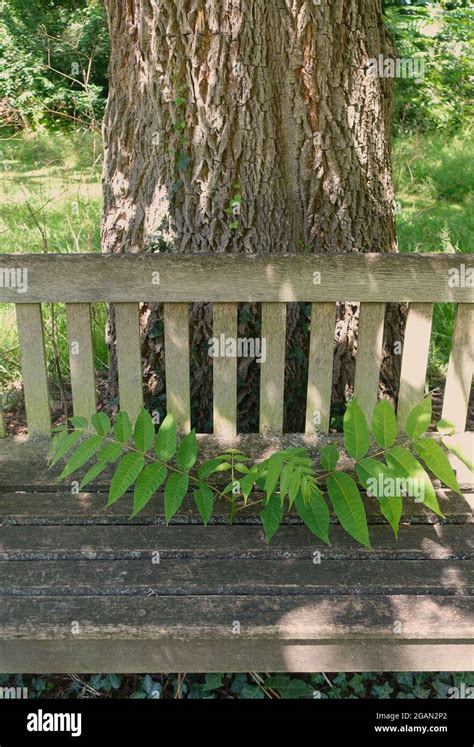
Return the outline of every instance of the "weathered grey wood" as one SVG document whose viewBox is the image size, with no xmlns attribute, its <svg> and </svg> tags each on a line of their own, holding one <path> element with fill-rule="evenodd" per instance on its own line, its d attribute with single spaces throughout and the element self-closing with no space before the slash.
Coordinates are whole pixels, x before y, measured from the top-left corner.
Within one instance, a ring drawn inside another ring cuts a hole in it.
<svg viewBox="0 0 474 747">
<path fill-rule="evenodd" d="M 199 460 L 203 461 L 215 457 L 229 446 L 239 448 L 254 461 L 260 461 L 278 450 L 297 447 L 306 447 L 317 471 L 321 471 L 319 460 L 321 448 L 330 443 L 336 444 L 340 452 L 340 460 L 337 466 L 341 469 L 350 469 L 353 461 L 344 454 L 342 434 L 332 433 L 328 435 L 285 434 L 278 436 L 266 436 L 258 434 L 242 434 L 229 440 L 217 438 L 208 434 L 198 434 Z M 49 443 L 30 441 L 23 435 L 0 440 L 0 489 L 50 489 L 63 467 L 58 464 L 49 472 L 46 467 Z M 466 455 L 473 451 L 474 437 L 473 433 L 467 433 L 462 437 L 457 437 L 458 446 Z M 461 487 L 472 491 L 472 475 L 465 469 L 460 482 Z M 99 485 L 106 486 L 110 481 L 111 472 L 105 472 L 99 480 L 91 484 L 91 488 Z M 367 454 L 371 455 L 378 450 L 374 444 Z M 64 491 L 64 482 L 59 487 Z M 459 463 L 454 467 L 458 471 Z"/>
<path fill-rule="evenodd" d="M 143 389 L 142 368 L 139 331 L 139 308 L 137 303 L 114 303 L 116 331 L 116 343 L 118 370 L 120 408 L 128 413 L 132 422 L 134 422 L 143 404 Z"/>
<path fill-rule="evenodd" d="M 93 525 L 161 525 L 165 524 L 162 493 L 157 493 L 137 517 L 130 520 L 133 506 L 133 493 L 128 493 L 116 503 L 106 509 L 108 486 L 102 485 L 100 493 L 86 492 L 76 495 L 63 491 L 51 492 L 55 486 L 47 492 L 32 493 L 24 492 L 26 486 L 20 485 L 17 492 L 0 492 L 0 525 Z M 474 495 L 468 492 L 462 497 L 438 489 L 438 499 L 445 518 L 441 519 L 421 504 L 409 499 L 403 505 L 402 524 L 433 524 L 438 527 L 442 524 L 473 524 Z M 188 496 L 183 502 L 179 512 L 173 520 L 172 524 L 198 524 L 201 529 L 202 521 L 198 514 L 192 497 Z M 262 507 L 258 504 L 238 511 L 233 526 L 261 524 L 259 513 Z M 376 499 L 364 495 L 364 503 L 369 525 L 386 524 Z M 217 501 L 210 524 L 227 525 L 229 508 L 227 502 Z M 293 525 L 302 523 L 293 510 L 283 522 Z M 336 522 L 334 514 L 330 512 L 332 522 Z M 349 538 L 344 534 L 345 539 L 350 542 Z"/>
<path fill-rule="evenodd" d="M 361 303 L 359 322 L 358 342 L 355 373 L 354 394 L 369 422 L 378 398 L 380 371 L 382 356 L 385 304 L 381 303 Z"/>
<path fill-rule="evenodd" d="M 444 394 L 442 417 L 454 423 L 457 431 L 462 433 L 465 428 L 474 367 L 474 306 L 466 304 L 458 304 L 450 358 Z M 474 298 L 474 293 L 471 288 L 471 297 Z"/>
<path fill-rule="evenodd" d="M 218 356 L 213 358 L 213 432 L 218 437 L 236 436 L 237 431 L 237 357 L 230 357 Z M 237 340 L 238 305 L 233 303 L 223 304 L 218 303 L 213 305 L 213 336 L 216 340 L 220 340 L 222 335 L 223 340 Z"/>
<path fill-rule="evenodd" d="M 403 430 L 405 426 L 407 416 L 412 408 L 418 404 L 425 396 L 425 385 L 430 343 L 433 309 L 433 304 L 419 303 L 411 303 L 408 312 L 404 340 L 397 413 L 399 426 Z"/>
<path fill-rule="evenodd" d="M 474 598 L 464 597 L 395 595 L 387 596 L 352 596 L 335 595 L 328 598 L 311 596 L 303 601 L 290 596 L 229 596 L 175 597 L 168 596 L 139 598 L 123 597 L 97 597 L 92 600 L 71 595 L 64 597 L 3 597 L 0 612 L 0 638 L 35 638 L 40 641 L 53 636 L 59 641 L 77 637 L 88 640 L 98 635 L 107 640 L 134 637 L 151 640 L 166 636 L 182 640 L 213 639 L 232 639 L 232 620 L 240 620 L 242 640 L 257 639 L 272 639 L 275 645 L 279 640 L 324 641 L 349 639 L 353 641 L 389 640 L 393 634 L 401 641 L 461 641 L 472 636 L 472 615 L 474 611 Z M 72 634 L 70 619 L 79 621 L 80 634 Z M 397 621 L 401 623 L 399 632 L 395 634 L 393 625 Z"/>
<path fill-rule="evenodd" d="M 51 427 L 47 371 L 41 308 L 41 304 L 16 304 L 16 311 L 20 349 L 25 403 L 28 426 L 28 432 L 30 436 L 49 436 Z"/>
<path fill-rule="evenodd" d="M 234 635 L 232 639 L 186 640 L 164 637 L 153 640 L 130 639 L 68 640 L 0 640 L 0 672 L 13 672 L 34 673 L 47 671 L 52 673 L 69 671 L 90 673 L 91 671 L 132 673 L 149 671 L 160 672 L 244 672 L 248 671 L 271 672 L 299 672 L 430 671 L 435 663 L 439 671 L 466 672 L 466 662 L 472 661 L 472 641 L 429 643 L 416 641 L 400 643 L 398 637 L 389 641 L 380 640 L 356 642 L 340 640 L 335 643 L 303 641 L 299 642 L 285 641 L 280 645 L 260 638 L 243 640 L 241 635 Z"/>
<path fill-rule="evenodd" d="M 261 333 L 262 345 L 266 345 L 266 352 L 265 361 L 261 361 L 260 382 L 260 433 L 282 433 L 283 424 L 286 333 L 286 304 L 280 303 L 262 303 Z"/>
<path fill-rule="evenodd" d="M 74 415 L 89 418 L 96 412 L 96 397 L 94 360 L 91 325 L 91 310 L 89 304 L 81 303 L 70 303 L 66 305 L 69 346 L 69 356 Z"/>
<path fill-rule="evenodd" d="M 471 596 L 474 592 L 474 562 L 467 560 L 431 560 L 425 563 L 394 560 L 386 563 L 363 559 L 353 563 L 327 560 L 316 564 L 310 559 L 267 560 L 258 558 L 258 565 L 253 566 L 245 560 L 172 559 L 153 564 L 150 559 L 117 560 L 4 561 L 0 578 L 0 595 L 27 596 L 45 595 L 50 596 L 75 595 L 130 595 L 134 596 L 165 595 L 200 595 L 281 594 L 305 597 L 314 594 L 360 594 L 371 595 L 390 594 L 435 594 L 451 596 Z"/>
<path fill-rule="evenodd" d="M 5 395 L 0 388 L 0 439 L 5 438 L 6 436 L 6 431 L 5 412 L 4 407 L 5 409 Z"/>
<path fill-rule="evenodd" d="M 184 432 L 189 432 L 191 425 L 190 414 L 191 410 L 190 401 L 190 366 L 189 343 L 189 310 L 187 304 L 173 303 L 164 303 L 165 357 L 167 412 L 173 414 L 179 431 Z"/>
<path fill-rule="evenodd" d="M 18 295 L 16 288 L 0 288 L 0 302 L 24 303 L 54 301 L 77 302 L 111 301 L 116 302 L 145 301 L 193 302 L 197 301 L 220 302 L 329 302 L 355 300 L 370 302 L 399 302 L 403 301 L 472 303 L 472 289 L 467 287 L 452 287 L 448 284 L 450 271 L 474 268 L 474 254 L 378 254 L 300 255 L 174 255 L 156 253 L 139 255 L 135 254 L 84 255 L 68 254 L 0 255 L 0 270 L 15 267 L 28 269 L 28 291 Z M 323 280 L 320 285 L 313 284 L 314 272 L 320 272 Z M 155 272 L 160 272 L 160 285 L 154 282 Z"/>
<path fill-rule="evenodd" d="M 331 400 L 334 346 L 335 319 L 336 309 L 335 305 L 330 303 L 312 303 L 310 338 L 306 417 L 305 432 L 312 433 L 319 431 L 325 433 L 329 431 Z"/>
<path fill-rule="evenodd" d="M 465 559 L 474 558 L 474 530 L 473 526 L 455 525 L 436 526 L 430 525 L 410 525 L 401 527 L 398 542 L 394 541 L 393 534 L 388 526 L 372 526 L 370 530 L 373 552 L 355 542 L 340 526 L 331 527 L 331 547 L 325 546 L 302 525 L 286 525 L 280 528 L 270 544 L 266 544 L 262 527 L 247 525 L 220 526 L 212 525 L 204 529 L 201 525 L 145 526 L 36 526 L 2 526 L 2 541 L 0 545 L 0 560 L 84 560 L 152 558 L 159 551 L 161 560 L 186 559 L 313 559 L 316 547 L 322 563 L 328 560 L 355 560 L 363 558 L 374 560 L 408 560 Z"/>
</svg>

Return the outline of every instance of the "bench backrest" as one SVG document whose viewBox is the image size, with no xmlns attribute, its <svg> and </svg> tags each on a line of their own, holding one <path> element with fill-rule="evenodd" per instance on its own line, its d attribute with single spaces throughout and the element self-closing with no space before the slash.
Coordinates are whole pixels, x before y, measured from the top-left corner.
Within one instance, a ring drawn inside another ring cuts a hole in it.
<svg viewBox="0 0 474 747">
<path fill-rule="evenodd" d="M 183 431 L 190 430 L 189 302 L 211 302 L 213 306 L 213 338 L 237 339 L 238 303 L 261 302 L 261 338 L 266 341 L 266 359 L 261 363 L 260 404 L 260 432 L 281 433 L 283 424 L 286 304 L 291 301 L 312 303 L 306 414 L 306 433 L 329 430 L 336 302 L 361 302 L 355 377 L 355 395 L 369 416 L 378 397 L 385 308 L 387 302 L 409 302 L 409 308 L 403 348 L 398 413 L 401 428 L 411 407 L 424 397 L 434 302 L 458 304 L 443 405 L 443 416 L 464 431 L 473 372 L 474 290 L 472 286 L 474 255 L 354 254 L 339 255 L 100 255 L 88 254 L 0 255 L 0 302 L 15 303 L 29 435 L 46 435 L 51 427 L 41 302 L 66 302 L 74 413 L 88 417 L 96 410 L 96 395 L 91 330 L 91 302 L 112 302 L 115 308 L 120 404 L 133 418 L 143 404 L 142 368 L 139 333 L 139 302 L 164 302 L 164 320 L 167 410 L 173 413 Z M 213 434 L 226 437 L 237 432 L 237 358 L 213 357 Z"/>
</svg>

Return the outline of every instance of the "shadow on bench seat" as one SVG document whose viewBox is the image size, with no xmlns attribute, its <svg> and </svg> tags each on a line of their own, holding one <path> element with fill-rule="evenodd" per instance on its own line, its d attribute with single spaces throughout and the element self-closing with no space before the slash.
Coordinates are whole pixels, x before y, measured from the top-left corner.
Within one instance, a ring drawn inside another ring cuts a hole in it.
<svg viewBox="0 0 474 747">
<path fill-rule="evenodd" d="M 326 547 L 292 516 L 267 546 L 262 529 L 250 507 L 231 528 L 218 510 L 212 524 L 204 529 L 189 503 L 168 527 L 164 525 L 162 496 L 156 494 L 143 512 L 130 523 L 131 495 L 106 510 L 106 485 L 98 484 L 88 492 L 73 496 L 44 472 L 47 444 L 17 437 L 0 441 L 0 672 L 185 671 L 364 671 L 469 670 L 473 668 L 473 554 L 472 495 L 461 497 L 437 491 L 446 519 L 442 521 L 413 502 L 403 519 L 398 543 L 366 498 L 373 553 L 354 541 L 337 526 L 332 527 L 332 547 Z"/>
</svg>

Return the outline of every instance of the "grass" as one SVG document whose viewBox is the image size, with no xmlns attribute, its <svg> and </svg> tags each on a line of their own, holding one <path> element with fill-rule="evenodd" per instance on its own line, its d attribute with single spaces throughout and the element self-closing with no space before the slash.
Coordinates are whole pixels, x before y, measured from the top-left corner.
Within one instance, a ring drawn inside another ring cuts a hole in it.
<svg viewBox="0 0 474 747">
<path fill-rule="evenodd" d="M 0 167 L 2 174 L 0 189 L 0 253 L 77 252 L 100 251 L 101 171 L 101 143 L 99 134 L 91 132 L 77 131 L 71 134 L 55 133 L 32 135 L 25 134 L 0 139 Z M 11 305 L 0 305 L 0 386 L 6 388 L 13 385 L 13 394 L 21 377 L 14 309 Z M 67 379 L 69 375 L 67 331 L 64 306 L 59 304 L 54 307 L 44 304 L 45 338 L 49 370 L 52 380 L 57 381 L 57 366 L 53 353 L 53 324 L 55 329 L 60 366 L 63 377 Z M 108 357 L 104 336 L 106 309 L 103 304 L 94 304 L 92 313 L 95 362 L 98 370 L 106 370 Z"/>
<path fill-rule="evenodd" d="M 399 247 L 401 252 L 473 252 L 472 238 L 474 234 L 474 146 L 471 131 L 466 131 L 453 138 L 447 138 L 441 134 L 417 136 L 398 140 L 395 144 L 393 156 L 394 179 L 399 210 L 397 221 Z M 431 385 L 437 384 L 445 376 L 449 356 L 455 312 L 454 304 L 435 304 L 428 374 Z"/>
<path fill-rule="evenodd" d="M 101 170 L 101 142 L 98 133 L 77 131 L 69 134 L 60 133 L 24 134 L 0 140 L 0 166 L 3 176 L 0 188 L 0 252 L 100 252 Z M 393 154 L 394 176 L 399 212 L 397 221 L 399 244 L 401 252 L 417 251 L 472 252 L 471 238 L 474 234 L 474 171 L 468 165 L 474 162 L 474 144 L 468 131 L 452 138 L 437 134 L 401 138 L 395 142 Z M 17 385 L 21 379 L 14 313 L 11 305 L 0 305 L 0 384 L 4 386 Z M 429 372 L 431 384 L 442 379 L 448 361 L 454 314 L 454 306 L 446 304 L 435 307 Z M 51 376 L 57 380 L 57 367 L 52 354 L 52 325 L 55 324 L 61 371 L 68 378 L 68 347 L 64 308 L 58 304 L 52 313 L 51 306 L 45 306 L 46 343 Z M 104 338 L 106 307 L 98 303 L 93 308 L 93 335 L 96 364 L 100 371 L 107 368 L 107 350 Z"/>
</svg>

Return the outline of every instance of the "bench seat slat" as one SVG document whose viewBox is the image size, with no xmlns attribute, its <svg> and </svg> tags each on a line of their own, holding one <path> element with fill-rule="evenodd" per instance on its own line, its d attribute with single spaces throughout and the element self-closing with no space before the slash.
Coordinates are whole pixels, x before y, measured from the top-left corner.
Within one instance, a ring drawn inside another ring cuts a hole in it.
<svg viewBox="0 0 474 747">
<path fill-rule="evenodd" d="M 66 305 L 69 347 L 69 356 L 74 415 L 84 417 L 88 419 L 96 412 L 96 397 L 95 376 L 91 324 L 91 309 L 89 304 L 79 303 L 71 303 Z"/>
<path fill-rule="evenodd" d="M 276 594 L 304 596 L 312 594 L 428 594 L 438 594 L 468 596 L 473 594 L 474 562 L 467 560 L 433 560 L 428 563 L 415 563 L 405 560 L 391 560 L 388 564 L 363 558 L 354 563 L 342 563 L 337 560 L 314 564 L 312 559 L 284 559 L 276 564 L 275 560 L 259 559 L 253 567 L 249 560 L 222 560 L 192 559 L 163 561 L 158 564 L 151 563 L 150 559 L 140 560 L 116 560 L 5 561 L 0 578 L 0 596 L 33 595 L 59 596 L 73 593 L 77 595 L 190 595 Z"/>
<path fill-rule="evenodd" d="M 49 436 L 51 427 L 51 417 L 49 403 L 48 381 L 41 307 L 41 304 L 16 304 L 16 311 L 19 339 L 25 403 L 29 436 Z"/>
<path fill-rule="evenodd" d="M 285 525 L 280 528 L 270 544 L 265 543 L 261 526 L 249 525 L 209 525 L 205 531 L 200 524 L 175 524 L 170 527 L 144 524 L 125 526 L 36 526 L 2 526 L 2 542 L 0 548 L 0 560 L 118 559 L 151 557 L 159 546 L 161 559 L 212 558 L 234 559 L 251 558 L 313 558 L 315 547 L 321 551 L 323 561 L 361 558 L 385 560 L 395 559 L 418 560 L 460 558 L 474 558 L 474 528 L 456 525 L 435 526 L 431 525 L 410 525 L 401 527 L 398 542 L 394 542 L 393 534 L 387 525 L 371 525 L 370 530 L 373 553 L 348 536 L 340 526 L 331 526 L 331 547 L 326 547 L 302 525 Z"/>
<path fill-rule="evenodd" d="M 239 620 L 241 624 L 241 639 L 268 638 L 276 645 L 278 640 L 323 641 L 342 639 L 365 641 L 389 639 L 394 622 L 398 619 L 402 624 L 398 639 L 409 641 L 463 640 L 472 634 L 472 615 L 474 611 L 474 598 L 402 595 L 352 597 L 336 594 L 328 598 L 311 596 L 302 603 L 297 597 L 269 595 L 237 595 L 232 598 L 209 596 L 187 598 L 180 596 L 140 597 L 97 597 L 93 599 L 70 595 L 63 597 L 4 597 L 0 610 L 0 638 L 33 638 L 37 640 L 54 637 L 64 640 L 77 637 L 87 640 L 99 636 L 105 640 L 133 638 L 155 640 L 162 637 L 193 640 L 233 639 L 231 620 Z M 71 620 L 81 621 L 80 634 L 71 632 Z"/>
</svg>

